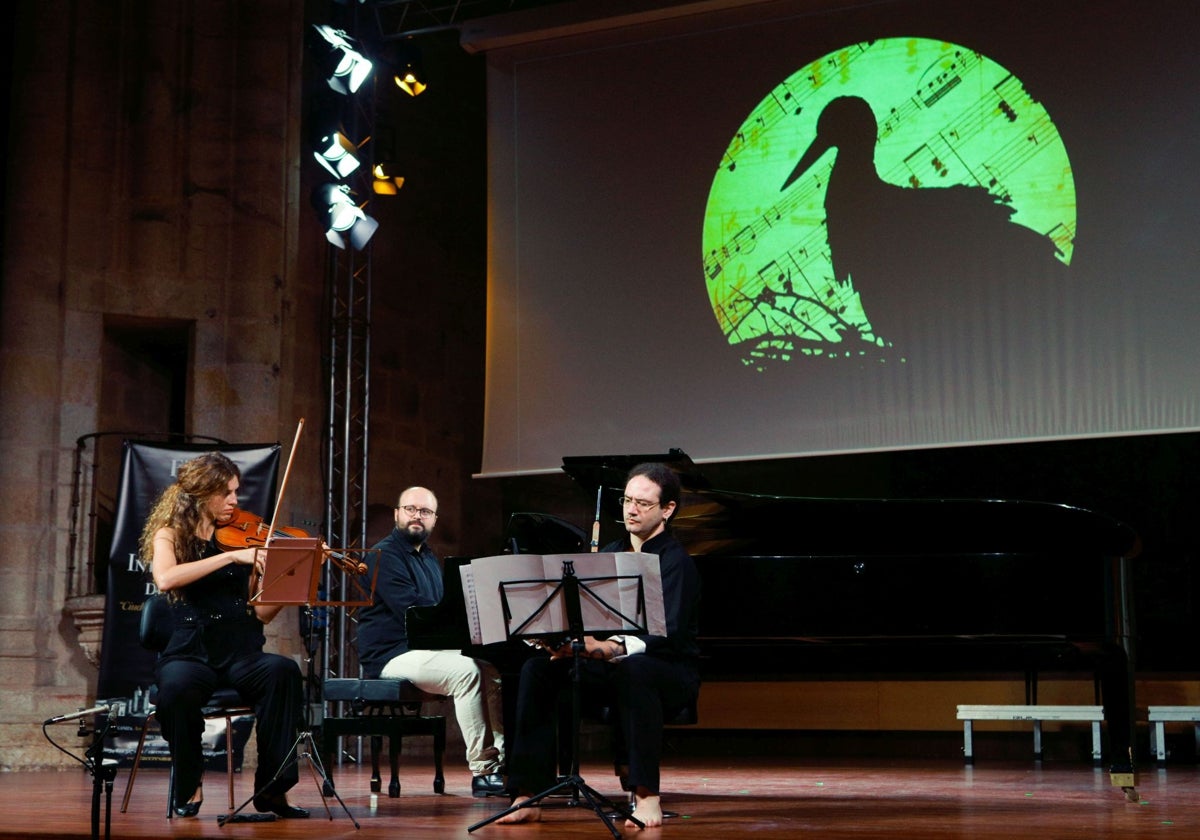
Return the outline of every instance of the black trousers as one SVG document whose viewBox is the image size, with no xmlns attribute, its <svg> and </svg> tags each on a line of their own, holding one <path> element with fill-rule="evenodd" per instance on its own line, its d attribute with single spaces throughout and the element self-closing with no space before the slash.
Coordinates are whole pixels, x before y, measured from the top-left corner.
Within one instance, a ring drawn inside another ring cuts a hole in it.
<svg viewBox="0 0 1200 840">
<path fill-rule="evenodd" d="M 164 738 L 168 743 L 175 772 L 175 804 L 185 804 L 200 783 L 203 770 L 202 736 L 205 724 L 200 710 L 218 687 L 232 686 L 255 708 L 258 757 L 254 790 L 269 795 L 281 795 L 298 782 L 298 766 L 293 762 L 269 788 L 265 789 L 284 762 L 294 743 L 303 712 L 302 676 L 299 667 L 292 659 L 271 652 L 239 658 L 226 669 L 219 671 L 202 662 L 185 659 L 174 659 L 158 663 L 155 674 L 158 690 L 156 712 Z"/>
<path fill-rule="evenodd" d="M 616 736 L 629 766 L 628 783 L 658 793 L 664 720 L 697 701 L 700 681 L 695 667 L 638 653 L 615 662 L 580 660 L 581 697 L 586 707 L 601 702 L 616 710 Z M 555 784 L 558 759 L 557 739 L 560 703 L 563 693 L 571 691 L 573 659 L 550 660 L 546 655 L 529 659 L 522 668 L 518 692 L 515 730 L 507 751 L 508 787 L 513 794 L 536 794 Z"/>
</svg>

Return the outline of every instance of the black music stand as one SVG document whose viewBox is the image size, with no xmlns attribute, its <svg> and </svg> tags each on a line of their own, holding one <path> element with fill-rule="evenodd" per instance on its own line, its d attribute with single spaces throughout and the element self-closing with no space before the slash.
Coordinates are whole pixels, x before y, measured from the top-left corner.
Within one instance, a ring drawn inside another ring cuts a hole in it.
<svg viewBox="0 0 1200 840">
<path fill-rule="evenodd" d="M 572 666 L 572 741 L 570 773 L 549 788 L 484 820 L 470 826 L 467 832 L 472 832 L 522 808 L 535 807 L 550 797 L 569 793 L 571 805 L 582 800 L 602 821 L 616 840 L 620 840 L 622 836 L 613 823 L 612 814 L 623 817 L 641 829 L 646 828 L 628 807 L 616 803 L 586 784 L 580 773 L 579 734 L 581 718 L 581 674 L 578 665 L 583 659 L 585 634 L 614 633 L 647 633 L 645 622 L 639 623 L 610 605 L 588 585 L 588 581 L 613 581 L 625 576 L 580 579 L 575 574 L 573 562 L 564 559 L 561 579 L 544 601 L 509 634 L 510 639 L 546 639 L 546 632 L 528 633 L 524 631 L 538 619 L 550 615 L 549 606 L 560 599 L 566 614 L 566 627 L 557 629 L 570 640 L 575 660 Z M 585 628 L 580 599 L 580 591 L 587 592 L 591 599 L 606 610 L 619 626 Z M 511 614 L 508 603 L 506 586 L 556 582 L 552 580 L 521 580 L 501 583 L 499 588 L 507 624 L 511 624 Z M 640 575 L 639 579 L 638 614 L 645 617 L 645 602 Z"/>
<path fill-rule="evenodd" d="M 327 559 L 333 560 L 346 572 L 366 571 L 359 558 L 371 549 L 344 550 L 340 553 L 328 551 L 319 538 L 289 538 L 256 549 L 256 562 L 261 552 L 263 570 L 258 591 L 250 600 L 254 603 L 302 606 L 310 614 L 307 650 L 314 650 L 312 637 L 316 623 L 312 618 L 312 609 L 342 606 L 362 606 L 371 604 L 375 580 L 371 580 L 369 594 L 356 583 L 355 597 L 333 600 L 320 598 L 322 566 Z M 229 822 L 268 822 L 277 819 L 274 813 L 242 814 L 243 810 L 281 775 L 285 768 L 304 760 L 315 782 L 327 815 L 332 822 L 333 814 L 326 801 L 326 790 L 336 799 L 357 829 L 362 828 L 329 780 L 318 751 L 313 744 L 312 724 L 306 712 L 306 720 L 289 752 L 272 777 L 262 789 L 257 790 L 231 813 L 218 817 L 218 824 L 222 826 Z M 310 686 L 315 683 L 314 658 L 310 652 L 308 682 Z"/>
</svg>

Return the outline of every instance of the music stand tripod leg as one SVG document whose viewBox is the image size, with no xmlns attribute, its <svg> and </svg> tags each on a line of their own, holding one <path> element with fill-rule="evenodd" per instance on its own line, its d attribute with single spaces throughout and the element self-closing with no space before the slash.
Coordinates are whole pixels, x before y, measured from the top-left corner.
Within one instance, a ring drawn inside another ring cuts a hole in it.
<svg viewBox="0 0 1200 840">
<path fill-rule="evenodd" d="M 577 804 L 581 797 L 606 826 L 615 840 L 621 840 L 621 835 L 608 813 L 613 811 L 641 830 L 646 826 L 627 808 L 613 802 L 586 784 L 579 773 L 579 732 L 581 720 L 581 691 L 582 681 L 580 664 L 585 661 L 585 625 L 581 608 L 580 589 L 585 588 L 600 604 L 604 602 L 577 577 L 573 560 L 563 560 L 561 580 L 547 579 L 521 582 L 526 584 L 533 583 L 556 584 L 537 612 L 560 596 L 565 611 L 566 637 L 571 640 L 573 659 L 571 687 L 572 691 L 572 743 L 571 774 L 544 791 L 468 828 L 468 833 L 524 808 L 533 807 L 545 799 L 563 791 L 571 791 L 571 804 Z M 520 634 L 529 623 L 528 618 L 518 625 L 516 634 L 509 626 L 508 632 L 509 638 L 528 638 Z M 590 581 L 617 580 L 617 577 L 592 577 Z M 502 601 L 505 594 L 503 580 L 500 585 Z M 619 614 L 606 604 L 610 613 Z M 618 623 L 623 625 L 627 618 Z"/>
<path fill-rule="evenodd" d="M 582 684 L 579 665 L 583 662 L 584 646 L 581 633 L 572 639 L 574 658 L 572 666 L 572 750 L 570 775 L 543 791 L 488 818 L 468 827 L 468 833 L 502 818 L 523 808 L 536 807 L 544 800 L 563 792 L 569 792 L 575 805 L 581 798 L 606 826 L 615 840 L 621 840 L 622 836 L 609 814 L 616 813 L 643 830 L 645 826 L 629 809 L 619 805 L 586 784 L 580 773 L 580 756 L 579 732 L 581 721 L 581 696 Z"/>
<path fill-rule="evenodd" d="M 329 781 L 319 754 L 314 747 L 312 735 L 309 731 L 302 734 L 308 745 L 308 752 L 301 754 L 307 761 L 309 769 L 319 792 L 322 796 L 322 801 L 329 816 L 332 821 L 332 813 L 325 802 L 324 791 L 328 789 L 354 824 L 356 829 L 360 828 L 358 821 L 354 818 L 348 807 Z"/>
<path fill-rule="evenodd" d="M 564 792 L 570 792 L 575 798 L 585 800 L 588 806 L 602 821 L 616 840 L 620 840 L 622 836 L 614 824 L 608 812 L 614 812 L 632 822 L 640 829 L 646 828 L 631 812 L 615 803 L 586 784 L 581 777 L 574 775 L 566 778 L 544 791 L 468 827 L 469 833 L 500 819 L 523 808 L 537 807 L 544 800 Z"/>
<path fill-rule="evenodd" d="M 312 731 L 302 730 L 298 735 L 285 759 L 269 781 L 229 814 L 218 817 L 218 824 L 223 826 L 226 822 L 262 822 L 275 820 L 277 815 L 270 813 L 242 814 L 243 809 L 279 778 L 285 768 L 297 764 L 301 759 L 305 760 L 317 786 L 322 803 L 328 817 L 332 822 L 333 814 L 325 800 L 324 792 L 327 787 L 351 820 L 356 829 L 361 829 L 360 825 L 340 796 L 327 782 L 327 777 L 319 758 L 313 747 Z M 301 749 L 302 744 L 308 745 L 306 750 Z"/>
<path fill-rule="evenodd" d="M 645 829 L 644 824 L 634 816 L 630 809 L 620 806 L 588 785 L 582 778 L 580 768 L 580 730 L 582 718 L 582 682 L 580 665 L 584 662 L 585 648 L 582 633 L 572 640 L 574 659 L 572 670 L 572 742 L 571 775 L 568 779 L 573 782 L 573 791 L 572 804 L 577 804 L 580 795 L 586 800 L 589 807 L 598 815 L 615 837 L 621 837 L 609 814 L 614 813 L 634 823 L 638 829 Z M 578 593 L 574 592 L 574 597 L 578 598 Z"/>
<path fill-rule="evenodd" d="M 285 539 L 283 547 L 270 541 L 262 548 L 266 553 L 264 570 L 259 592 L 250 600 L 265 603 L 303 605 L 308 616 L 307 648 L 309 652 L 308 686 L 315 686 L 315 652 L 320 641 L 316 637 L 316 616 L 312 608 L 337 605 L 321 596 L 322 572 L 329 573 L 323 562 L 327 553 L 331 558 L 342 556 L 328 550 L 319 539 Z M 327 794 L 333 794 L 357 830 L 361 827 L 329 780 L 314 744 L 310 720 L 306 719 L 305 728 L 301 729 L 286 757 L 270 780 L 230 814 L 218 817 L 219 825 L 235 821 L 263 821 L 275 819 L 275 814 L 242 815 L 242 810 L 280 777 L 284 769 L 294 765 L 302 758 L 306 761 L 317 785 L 322 804 L 330 820 L 334 817 L 326 801 Z M 285 591 L 297 581 L 306 582 L 304 592 Z M 268 575 L 273 569 L 279 573 L 268 581 Z M 267 591 L 273 584 L 276 588 L 267 599 Z M 299 575 L 297 569 L 307 569 L 307 575 Z M 301 750 L 302 743 L 308 748 Z"/>
</svg>

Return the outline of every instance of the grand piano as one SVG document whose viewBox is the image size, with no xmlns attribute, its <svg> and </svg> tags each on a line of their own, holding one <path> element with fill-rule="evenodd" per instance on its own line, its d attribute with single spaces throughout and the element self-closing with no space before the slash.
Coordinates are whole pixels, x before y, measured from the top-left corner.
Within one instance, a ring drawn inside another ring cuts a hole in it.
<svg viewBox="0 0 1200 840">
<path fill-rule="evenodd" d="M 1094 678 L 1107 723 L 1107 759 L 1113 784 L 1135 800 L 1133 630 L 1129 561 L 1140 552 L 1139 538 L 1128 526 L 1101 513 L 1061 504 L 993 499 L 865 499 L 768 496 L 715 490 L 686 455 L 674 449 L 666 455 L 564 458 L 563 469 L 598 502 L 602 520 L 617 524 L 625 474 L 632 465 L 647 460 L 664 461 L 680 475 L 684 498 L 672 528 L 697 561 L 705 589 L 700 627 L 704 679 L 787 679 L 789 675 L 902 674 L 913 677 L 961 672 L 1014 672 L 1026 674 L 1027 703 L 1036 703 L 1037 673 L 1081 672 Z M 536 553 L 588 551 L 584 528 L 544 514 L 513 514 L 506 537 L 509 550 Z M 420 640 L 422 617 L 444 628 L 443 620 L 409 614 L 409 632 Z"/>
</svg>

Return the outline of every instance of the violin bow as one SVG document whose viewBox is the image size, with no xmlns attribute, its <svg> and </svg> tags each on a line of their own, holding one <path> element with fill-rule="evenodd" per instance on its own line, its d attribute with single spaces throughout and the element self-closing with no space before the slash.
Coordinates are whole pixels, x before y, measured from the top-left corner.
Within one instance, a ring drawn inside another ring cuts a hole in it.
<svg viewBox="0 0 1200 840">
<path fill-rule="evenodd" d="M 277 520 L 300 438 L 304 425 L 304 418 L 300 418 L 298 424 L 290 453 L 287 462 L 270 524 L 268 533 L 264 542 L 264 546 L 269 545 L 275 534 Z"/>
<path fill-rule="evenodd" d="M 264 546 L 269 546 L 276 533 L 277 518 L 279 513 L 300 438 L 304 425 L 304 419 L 300 417 L 291 450 L 285 468 L 275 507 Z M 325 557 L 335 559 L 340 569 L 346 573 L 361 575 L 366 573 L 367 569 L 366 565 L 360 561 L 355 561 L 343 554 L 331 551 L 326 547 L 323 553 Z"/>
</svg>

